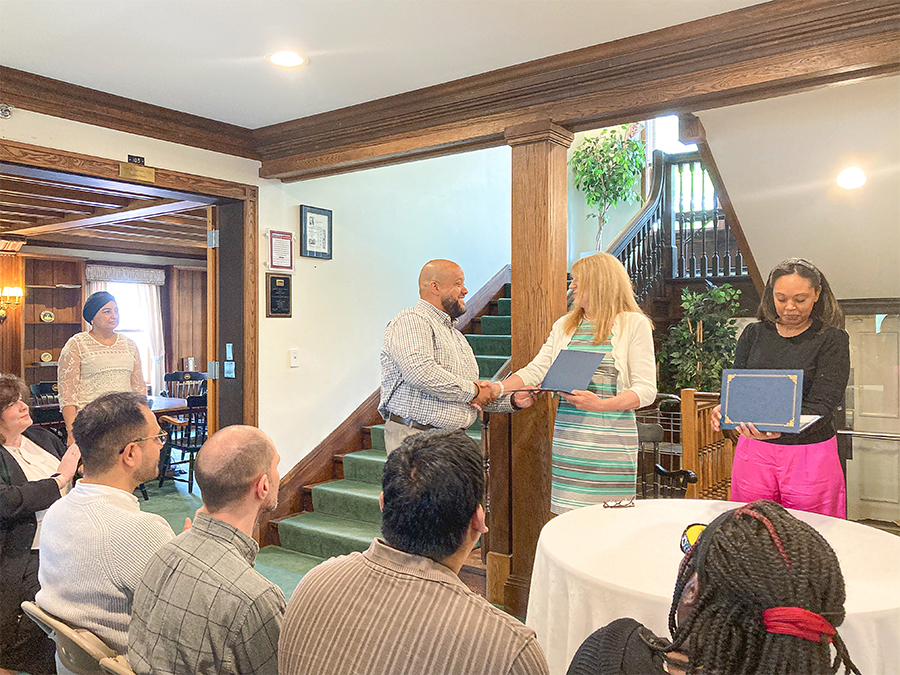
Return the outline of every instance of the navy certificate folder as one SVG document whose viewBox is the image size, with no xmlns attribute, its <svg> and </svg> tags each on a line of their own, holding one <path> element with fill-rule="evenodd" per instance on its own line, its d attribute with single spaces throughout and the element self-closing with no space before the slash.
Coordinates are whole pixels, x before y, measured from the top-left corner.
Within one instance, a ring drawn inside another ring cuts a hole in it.
<svg viewBox="0 0 900 675">
<path fill-rule="evenodd" d="M 592 351 L 562 350 L 553 362 L 540 386 L 540 390 L 547 391 L 570 393 L 576 390 L 586 390 L 597 368 L 606 354 Z"/>
<path fill-rule="evenodd" d="M 755 425 L 757 430 L 766 432 L 799 433 L 817 420 L 819 416 L 801 416 L 803 370 L 740 370 L 730 369 L 722 371 L 721 428 L 734 429 L 742 423 Z"/>
</svg>

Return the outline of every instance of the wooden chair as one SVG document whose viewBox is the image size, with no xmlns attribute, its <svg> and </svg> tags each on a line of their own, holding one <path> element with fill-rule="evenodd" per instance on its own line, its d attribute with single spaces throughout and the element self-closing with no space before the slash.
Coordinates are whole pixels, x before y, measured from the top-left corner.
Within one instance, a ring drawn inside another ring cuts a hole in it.
<svg viewBox="0 0 900 675">
<path fill-rule="evenodd" d="M 190 396 L 205 396 L 207 389 L 207 374 L 203 372 L 193 371 L 177 371 L 172 373 L 164 374 L 165 388 L 166 386 L 165 395 L 174 398 L 187 398 Z"/>
<path fill-rule="evenodd" d="M 194 473 L 194 465 L 195 455 L 207 438 L 207 401 L 206 396 L 187 396 L 188 410 L 184 415 L 174 416 L 164 415 L 159 418 L 161 425 L 167 430 L 169 437 L 163 451 L 163 457 L 160 467 L 159 486 L 162 487 L 165 479 L 183 481 L 188 483 L 189 493 L 192 493 Z M 188 479 L 167 475 L 172 468 L 184 464 L 188 465 Z M 172 449 L 181 451 L 181 459 L 177 461 L 172 461 Z"/>
<path fill-rule="evenodd" d="M 50 382 L 41 382 L 30 385 L 30 388 L 33 399 L 34 405 L 51 405 L 59 403 L 58 394 L 58 385 L 56 381 Z"/>
<path fill-rule="evenodd" d="M 119 655 L 114 658 L 105 658 L 100 661 L 100 665 L 104 673 L 110 673 L 113 675 L 137 675 L 131 667 L 126 658 L 121 655 Z"/>
<path fill-rule="evenodd" d="M 660 446 L 665 437 L 665 432 L 661 424 L 655 423 L 648 424 L 638 422 L 639 460 L 639 468 L 640 498 L 684 498 L 689 484 L 697 483 L 698 477 L 693 471 L 685 469 L 665 469 L 661 463 Z M 648 471 L 648 466 L 653 466 L 652 471 Z"/>
<path fill-rule="evenodd" d="M 711 425 L 712 411 L 719 403 L 720 393 L 697 392 L 693 389 L 685 389 L 681 391 L 682 432 L 682 458 L 683 468 L 692 470 L 697 474 L 698 483 L 688 486 L 686 497 L 704 499 L 729 500 L 732 467 L 734 455 L 734 443 L 721 432 L 714 432 Z"/>
<path fill-rule="evenodd" d="M 76 675 L 99 675 L 104 672 L 100 664 L 101 660 L 114 659 L 120 656 L 94 634 L 86 629 L 74 627 L 47 613 L 32 601 L 25 601 L 20 605 L 26 614 L 56 642 L 57 655 L 63 666 Z"/>
</svg>

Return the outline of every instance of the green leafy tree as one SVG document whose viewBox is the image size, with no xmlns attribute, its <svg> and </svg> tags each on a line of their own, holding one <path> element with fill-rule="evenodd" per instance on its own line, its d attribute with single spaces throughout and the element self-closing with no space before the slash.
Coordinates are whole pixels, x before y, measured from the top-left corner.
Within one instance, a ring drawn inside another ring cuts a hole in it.
<svg viewBox="0 0 900 675">
<path fill-rule="evenodd" d="M 608 211 L 622 202 L 630 204 L 643 200 L 635 188 L 646 165 L 646 152 L 644 143 L 634 137 L 638 130 L 637 124 L 602 130 L 599 135 L 585 138 L 575 151 L 569 163 L 573 169 L 575 187 L 584 193 L 587 205 L 598 210 L 598 214 L 589 214 L 587 218 L 598 217 L 597 249 L 600 250 L 602 229 L 609 219 Z"/>
<path fill-rule="evenodd" d="M 739 307 L 739 290 L 726 283 L 720 286 L 711 285 L 706 290 L 699 292 L 683 289 L 681 304 L 684 310 L 684 316 L 679 323 L 670 328 L 669 335 L 659 354 L 661 390 L 676 393 L 683 388 L 692 388 L 702 391 L 720 391 L 722 369 L 731 366 L 737 341 L 735 317 Z"/>
</svg>

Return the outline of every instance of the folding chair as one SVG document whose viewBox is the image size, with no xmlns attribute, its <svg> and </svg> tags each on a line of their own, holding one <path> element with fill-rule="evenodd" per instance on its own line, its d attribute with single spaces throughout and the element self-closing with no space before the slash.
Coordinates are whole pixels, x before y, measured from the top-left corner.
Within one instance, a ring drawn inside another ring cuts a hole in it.
<svg viewBox="0 0 900 675">
<path fill-rule="evenodd" d="M 61 664 L 75 675 L 99 675 L 104 672 L 100 665 L 100 661 L 107 658 L 112 659 L 120 656 L 94 634 L 86 629 L 74 627 L 48 614 L 33 601 L 25 601 L 20 605 L 27 615 L 56 642 L 57 655 Z"/>
</svg>

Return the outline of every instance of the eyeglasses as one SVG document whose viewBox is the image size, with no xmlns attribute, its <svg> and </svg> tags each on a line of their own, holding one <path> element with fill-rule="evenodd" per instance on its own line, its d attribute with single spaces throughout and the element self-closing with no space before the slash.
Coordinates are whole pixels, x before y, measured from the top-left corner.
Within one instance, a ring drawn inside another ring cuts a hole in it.
<svg viewBox="0 0 900 675">
<path fill-rule="evenodd" d="M 11 408 L 21 402 L 24 402 L 24 400 L 20 395 L 20 397 L 4 406 L 1 411 L 4 411 L 10 408 Z"/>
<path fill-rule="evenodd" d="M 129 443 L 137 443 L 148 440 L 155 439 L 159 441 L 161 445 L 165 445 L 168 438 L 168 431 L 163 431 L 158 434 L 150 437 L 141 438 L 133 440 Z M 123 453 L 126 446 L 120 450 L 119 454 Z"/>
<path fill-rule="evenodd" d="M 681 536 L 680 545 L 681 551 L 686 555 L 696 543 L 703 531 L 707 528 L 707 524 L 695 523 L 687 526 Z"/>
<path fill-rule="evenodd" d="M 628 500 L 608 501 L 603 502 L 603 508 L 620 508 L 635 507 L 635 497 L 633 497 Z"/>
</svg>

